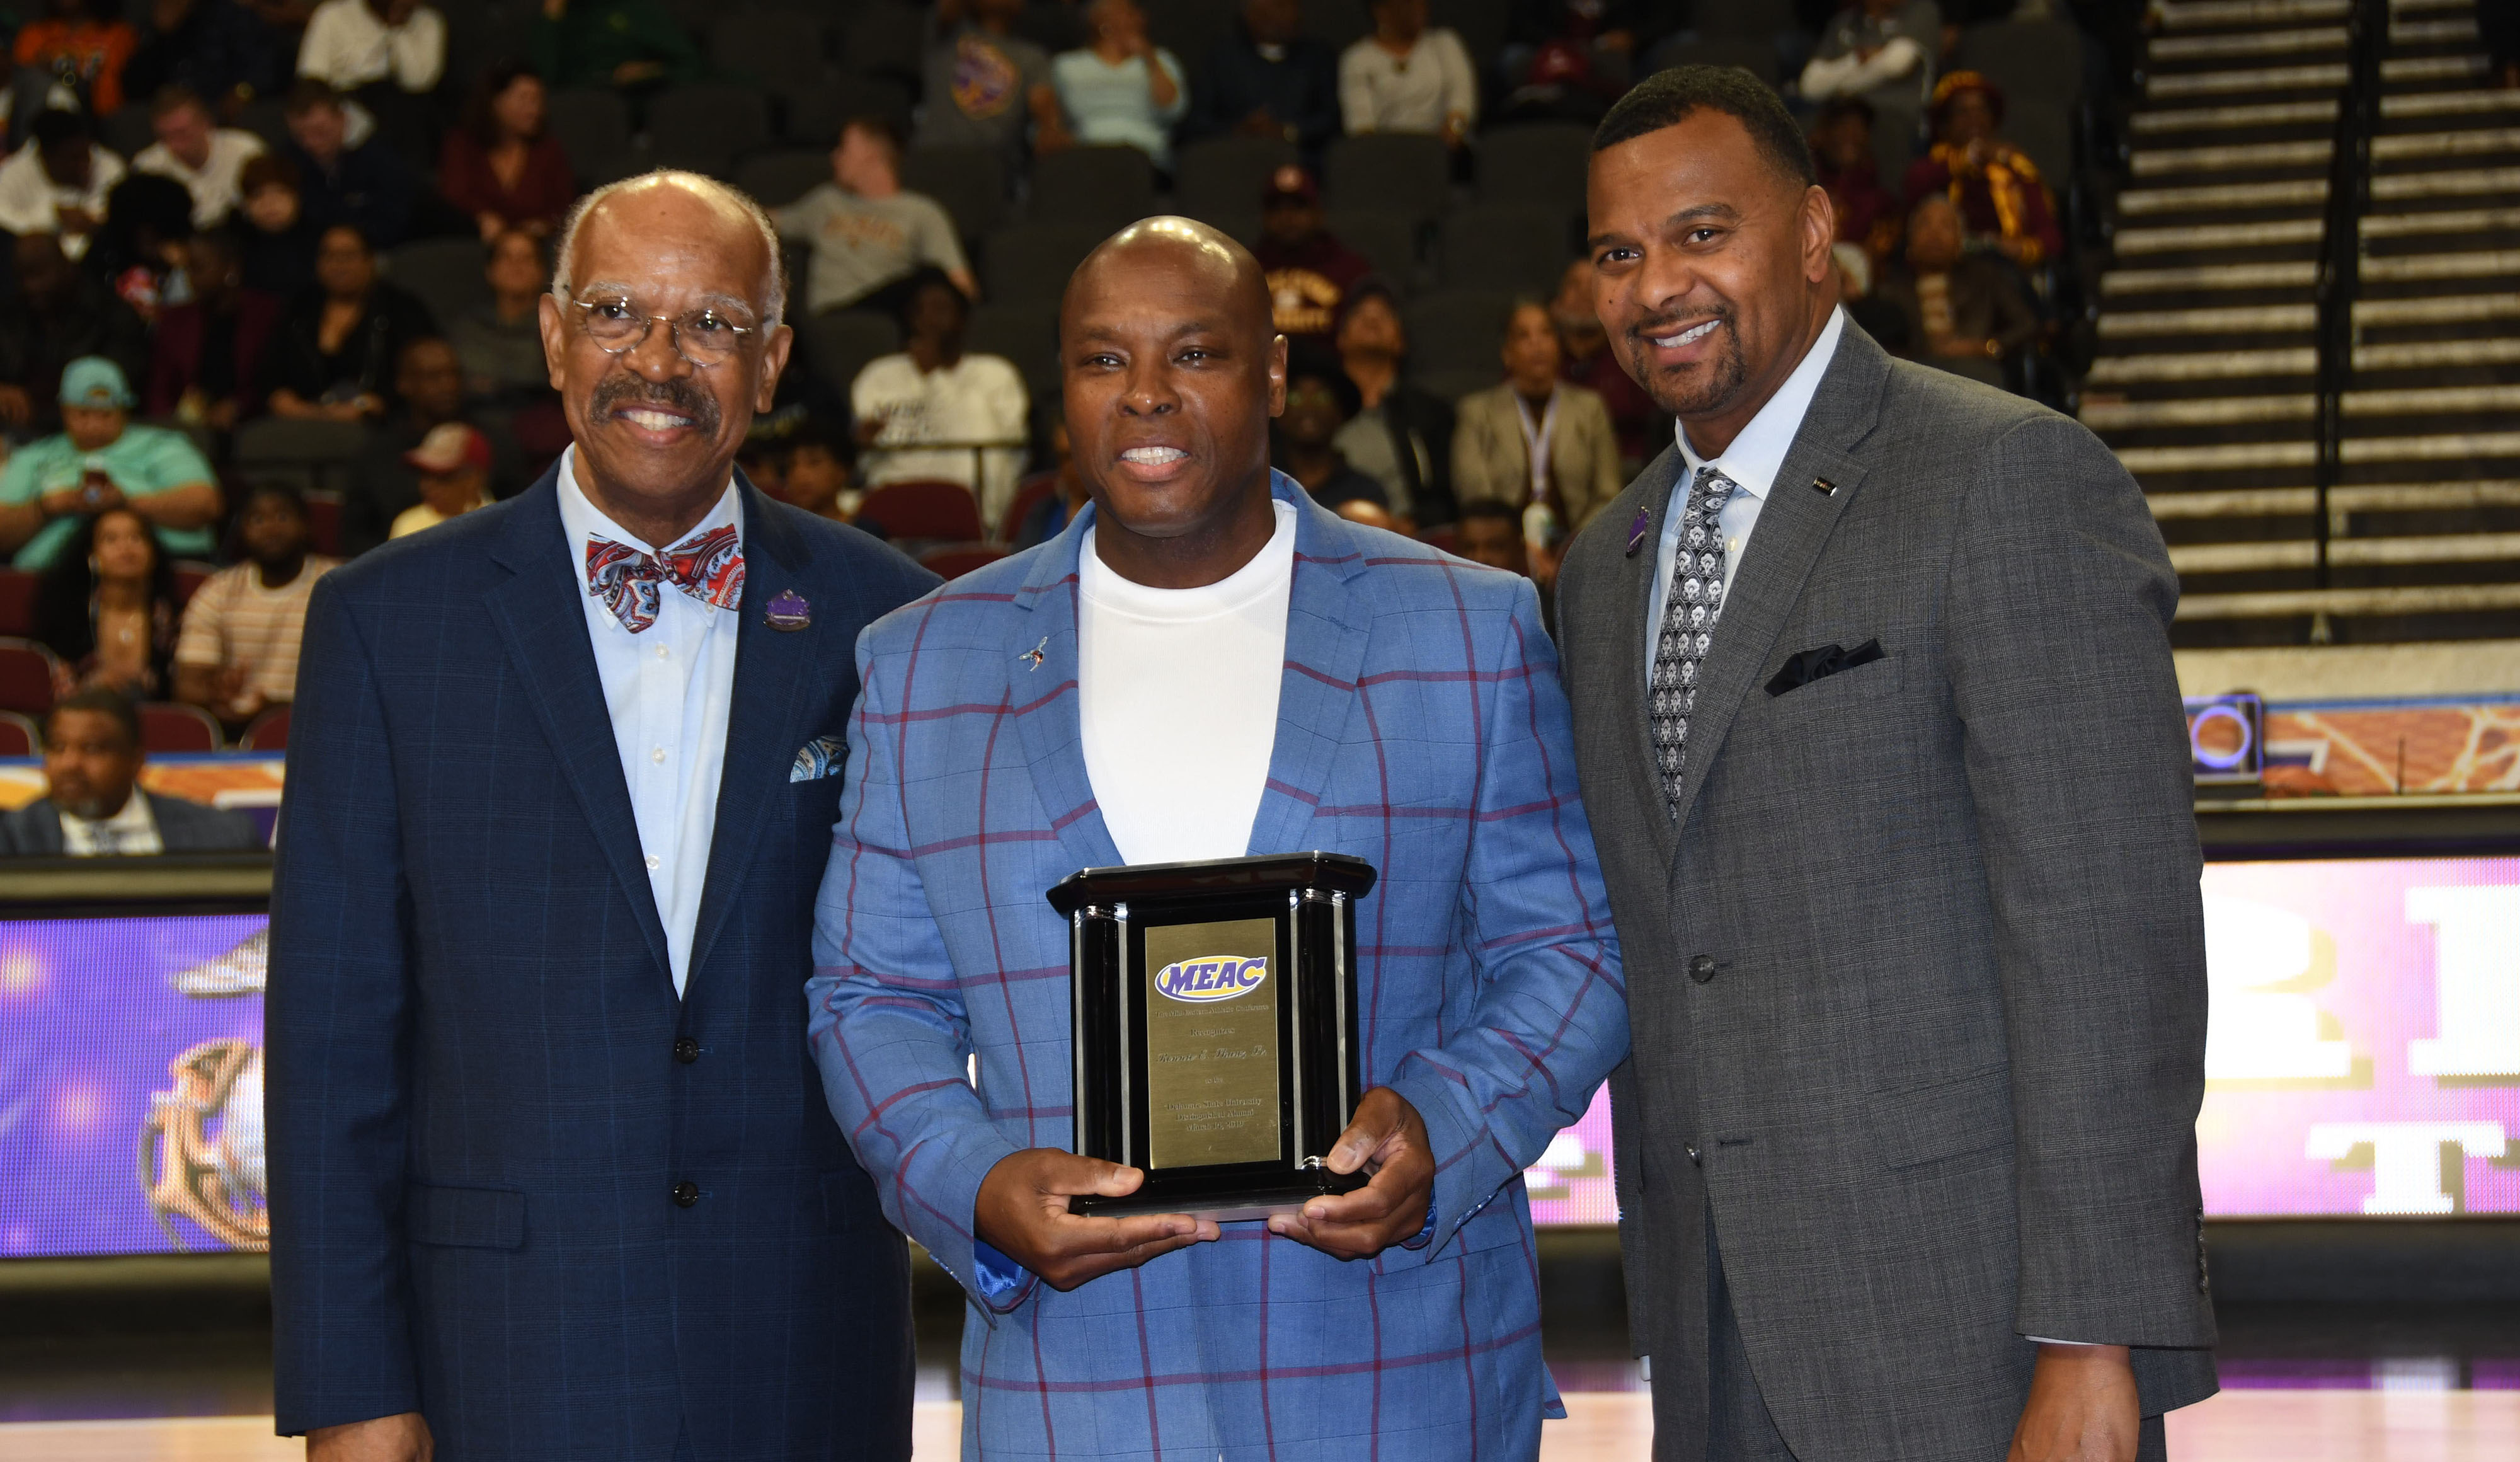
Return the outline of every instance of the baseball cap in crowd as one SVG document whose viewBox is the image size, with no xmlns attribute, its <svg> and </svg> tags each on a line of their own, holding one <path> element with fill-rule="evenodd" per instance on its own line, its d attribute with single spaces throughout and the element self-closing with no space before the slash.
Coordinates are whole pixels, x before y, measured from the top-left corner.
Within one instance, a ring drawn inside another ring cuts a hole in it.
<svg viewBox="0 0 2520 1462">
<path fill-rule="evenodd" d="M 90 355 L 77 358 L 68 363 L 63 373 L 60 402 L 63 406 L 86 409 L 131 409 L 136 403 L 123 372 L 113 361 L 106 357 Z"/>
<path fill-rule="evenodd" d="M 1301 166 L 1290 163 L 1275 168 L 1264 189 L 1261 206 L 1264 209 L 1289 203 L 1310 206 L 1319 205 L 1320 189 L 1314 178 Z"/>
<path fill-rule="evenodd" d="M 404 460 L 419 471 L 432 475 L 444 475 L 465 470 L 489 470 L 492 458 L 489 442 L 478 431 L 461 422 L 448 422 L 431 429 L 416 448 L 404 454 Z"/>
</svg>

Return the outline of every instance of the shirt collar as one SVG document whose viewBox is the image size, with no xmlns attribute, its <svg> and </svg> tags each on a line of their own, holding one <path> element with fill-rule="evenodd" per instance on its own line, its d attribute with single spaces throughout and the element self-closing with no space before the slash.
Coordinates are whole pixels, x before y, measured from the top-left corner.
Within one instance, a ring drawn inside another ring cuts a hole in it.
<svg viewBox="0 0 2520 1462">
<path fill-rule="evenodd" d="M 1763 501 L 1794 441 L 1811 403 L 1842 338 L 1846 317 L 1841 306 L 1833 309 L 1827 324 L 1790 375 L 1722 454 L 1710 460 L 1700 457 L 1689 445 L 1685 427 L 1675 423 L 1675 439 L 1687 469 L 1681 480 L 1691 480 L 1699 469 L 1711 464 L 1743 490 Z"/>
<path fill-rule="evenodd" d="M 582 577 L 586 561 L 585 546 L 590 537 L 601 536 L 657 557 L 659 550 L 608 519 L 585 494 L 575 476 L 574 444 L 563 450 L 558 469 L 559 510 L 570 547 L 572 567 Z M 685 535 L 685 539 L 725 524 L 736 527 L 740 549 L 743 538 L 742 502 L 731 472 L 727 487 L 710 513 Z"/>
<path fill-rule="evenodd" d="M 56 811 L 67 830 L 87 830 L 110 829 L 127 843 L 134 835 L 153 834 L 157 828 L 146 794 L 136 784 L 127 797 L 122 808 L 110 816 L 99 819 L 80 818 L 56 806 Z"/>
</svg>

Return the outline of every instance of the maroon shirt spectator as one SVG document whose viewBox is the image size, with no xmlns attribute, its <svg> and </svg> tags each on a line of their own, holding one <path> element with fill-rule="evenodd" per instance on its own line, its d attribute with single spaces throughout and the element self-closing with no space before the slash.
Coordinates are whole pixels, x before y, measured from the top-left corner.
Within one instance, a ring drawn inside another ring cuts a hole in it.
<svg viewBox="0 0 2520 1462">
<path fill-rule="evenodd" d="M 1903 212 L 1896 198 L 1879 181 L 1872 135 L 1873 111 L 1861 97 L 1844 97 L 1822 106 L 1810 131 L 1819 181 L 1833 203 L 1839 240 L 1859 245 L 1877 259 L 1896 249 Z"/>
<path fill-rule="evenodd" d="M 223 232 L 196 235 L 190 250 L 189 277 L 196 296 L 192 302 L 162 308 L 157 320 L 145 401 L 152 417 L 176 417 L 223 431 L 261 412 L 260 370 L 262 355 L 283 311 L 282 299 L 243 286 L 237 243 Z"/>
<path fill-rule="evenodd" d="M 474 220 L 485 244 L 512 230 L 542 237 L 556 231 L 577 193 L 575 182 L 561 145 L 543 129 L 547 100 L 543 82 L 519 63 L 496 66 L 486 74 L 468 107 L 465 124 L 449 131 L 440 152 L 439 190 L 450 203 Z"/>
<path fill-rule="evenodd" d="M 1263 195 L 1263 239 L 1256 252 L 1271 297 L 1275 328 L 1292 343 L 1329 342 L 1348 291 L 1372 272 L 1371 263 L 1326 230 L 1317 182 L 1303 168 L 1290 164 L 1276 169 Z"/>
</svg>

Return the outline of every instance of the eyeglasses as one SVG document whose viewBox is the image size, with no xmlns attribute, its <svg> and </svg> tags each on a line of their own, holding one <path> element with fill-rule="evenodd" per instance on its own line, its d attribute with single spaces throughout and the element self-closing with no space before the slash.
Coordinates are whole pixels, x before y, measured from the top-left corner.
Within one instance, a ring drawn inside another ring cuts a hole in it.
<svg viewBox="0 0 2520 1462">
<path fill-rule="evenodd" d="M 756 333 L 758 327 L 735 323 L 717 309 L 704 309 L 670 318 L 643 313 L 625 297 L 611 296 L 572 301 L 586 334 L 605 353 L 618 357 L 642 345 L 657 322 L 666 323 L 672 347 L 694 366 L 705 368 L 723 363 L 740 349 L 745 338 Z"/>
</svg>

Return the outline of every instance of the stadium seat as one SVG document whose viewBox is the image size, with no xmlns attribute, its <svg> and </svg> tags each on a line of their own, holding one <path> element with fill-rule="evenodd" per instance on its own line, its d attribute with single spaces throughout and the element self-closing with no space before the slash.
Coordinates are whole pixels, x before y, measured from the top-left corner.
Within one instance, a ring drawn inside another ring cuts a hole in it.
<svg viewBox="0 0 2520 1462">
<path fill-rule="evenodd" d="M 903 188 L 931 197 L 945 208 L 966 240 L 977 241 L 996 229 L 1005 218 L 1007 191 L 1004 153 L 995 147 L 914 148 L 904 155 L 900 172 Z"/>
<path fill-rule="evenodd" d="M 155 140 L 151 107 L 147 99 L 129 102 L 98 124 L 97 141 L 126 160 L 153 144 Z"/>
<path fill-rule="evenodd" d="M 1302 33 L 1325 43 L 1336 53 L 1372 32 L 1373 24 L 1368 0 L 1304 0 Z M 1489 59 L 1473 52 L 1474 65 Z"/>
<path fill-rule="evenodd" d="M 999 546 L 975 543 L 964 543 L 930 550 L 920 557 L 921 565 L 949 581 L 960 577 L 1008 556 L 1008 550 Z"/>
<path fill-rule="evenodd" d="M 38 574 L 12 569 L 0 569 L 0 636 L 23 636 L 32 633 Z"/>
<path fill-rule="evenodd" d="M 267 94 L 244 105 L 230 125 L 251 133 L 275 150 L 284 148 L 289 141 L 283 98 L 276 94 Z"/>
<path fill-rule="evenodd" d="M 1513 297 L 1500 290 L 1449 289 L 1425 294 L 1408 303 L 1403 312 L 1410 345 L 1410 366 L 1413 379 L 1430 380 L 1429 373 L 1468 371 L 1483 374 L 1488 385 L 1502 379 L 1500 352 L 1505 323 Z"/>
<path fill-rule="evenodd" d="M 235 434 L 233 462 L 241 477 L 286 480 L 303 490 L 338 490 L 349 461 L 358 453 L 367 436 L 362 424 L 322 420 L 264 417 L 241 425 Z"/>
<path fill-rule="evenodd" d="M 1516 204 L 1542 206 L 1579 213 L 1584 207 L 1592 129 L 1570 122 L 1533 122 L 1496 128 L 1479 136 L 1477 144 L 1478 198 L 1482 204 Z"/>
<path fill-rule="evenodd" d="M 486 249 L 474 238 L 456 237 L 419 240 L 397 246 L 386 252 L 385 274 L 397 285 L 420 297 L 443 326 L 493 300 L 485 275 Z"/>
<path fill-rule="evenodd" d="M 1507 204 L 1478 206 L 1449 213 L 1441 224 L 1442 277 L 1446 288 L 1497 290 L 1545 297 L 1552 294 L 1569 260 L 1577 255 L 1568 214 L 1555 206 Z"/>
<path fill-rule="evenodd" d="M 219 722 L 202 708 L 179 703 L 150 702 L 138 707 L 144 750 L 152 754 L 214 753 L 223 749 L 224 739 Z"/>
<path fill-rule="evenodd" d="M 881 527 L 892 542 L 970 543 L 982 539 L 983 533 L 977 507 L 970 491 L 959 482 L 937 480 L 907 480 L 875 486 L 861 503 L 855 518 Z"/>
<path fill-rule="evenodd" d="M 1093 225 L 1061 222 L 1029 222 L 999 229 L 986 238 L 983 250 L 983 278 L 989 298 L 996 303 L 1058 301 L 1074 269 L 1109 231 Z"/>
<path fill-rule="evenodd" d="M 286 704 L 262 712 L 242 734 L 237 744 L 240 750 L 263 753 L 286 750 L 291 716 L 291 708 Z"/>
<path fill-rule="evenodd" d="M 1695 17 L 1696 29 L 1707 38 L 1771 40 L 1777 35 L 1804 29 L 1795 0 L 1725 0 L 1721 3 L 1698 7 Z"/>
<path fill-rule="evenodd" d="M 340 553 L 340 521 L 343 501 L 338 493 L 328 491 L 311 491 L 303 495 L 308 512 L 310 544 L 314 552 L 338 558 Z"/>
<path fill-rule="evenodd" d="M 1235 136 L 1211 137 L 1185 145 L 1176 152 L 1175 206 L 1185 215 L 1211 222 L 1219 215 L 1239 215 L 1257 209 L 1269 177 L 1277 167 L 1299 160 L 1295 146 L 1279 138 Z"/>
<path fill-rule="evenodd" d="M 1450 191 L 1450 156 L 1444 144 L 1434 136 L 1391 133 L 1339 138 L 1331 144 L 1325 158 L 1324 197 L 1329 207 L 1371 208 L 1403 211 L 1427 220 L 1443 212 Z"/>
<path fill-rule="evenodd" d="M 823 81 L 828 44 L 824 28 L 813 17 L 793 10 L 747 9 L 720 15 L 710 29 L 709 57 L 722 73 L 781 92 L 810 87 Z"/>
<path fill-rule="evenodd" d="M 877 311 L 842 309 L 811 315 L 798 326 L 809 364 L 841 401 L 847 400 L 854 378 L 869 362 L 899 350 L 899 327 L 891 316 Z"/>
<path fill-rule="evenodd" d="M 714 176 L 730 177 L 737 159 L 769 143 L 771 136 L 768 98 L 755 87 L 719 83 L 702 83 L 676 87 L 659 95 L 649 105 L 648 125 L 657 165 L 686 168 Z"/>
<path fill-rule="evenodd" d="M 1366 257 L 1381 280 L 1404 297 L 1423 287 L 1419 241 L 1422 221 L 1412 212 L 1380 209 L 1332 208 L 1326 213 L 1326 226 L 1336 239 Z"/>
<path fill-rule="evenodd" d="M 170 571 L 179 605 L 188 605 L 203 584 L 218 571 L 215 566 L 202 562 L 178 560 L 170 565 Z"/>
<path fill-rule="evenodd" d="M 0 756 L 22 757 L 40 754 L 41 741 L 39 725 L 31 717 L 15 711 L 0 711 Z"/>
<path fill-rule="evenodd" d="M 1153 212 L 1153 168 L 1148 154 L 1132 146 L 1084 146 L 1043 155 L 1035 159 L 1032 170 L 1031 217 L 1039 221 L 1089 224 L 1108 232 Z"/>
<path fill-rule="evenodd" d="M 1692 41 L 1668 41 L 1654 49 L 1646 65 L 1656 70 L 1686 65 L 1736 67 L 1746 69 L 1772 85 L 1779 84 L 1780 69 L 1775 44 L 1769 39 L 1727 35 L 1708 36 Z"/>
<path fill-rule="evenodd" d="M 630 148 L 631 124 L 627 104 L 618 94 L 608 89 L 572 88 L 553 91 L 547 102 L 546 130 L 558 141 L 581 188 L 615 166 Z"/>
<path fill-rule="evenodd" d="M 1475 64 L 1483 58 L 1495 58 L 1504 44 L 1508 30 L 1513 0 L 1433 0 L 1430 10 L 1430 24 L 1456 29 Z"/>
<path fill-rule="evenodd" d="M 757 155 L 744 160 L 736 170 L 735 185 L 767 207 L 777 208 L 793 203 L 819 184 L 832 180 L 832 168 L 827 152 L 817 149 L 786 149 Z"/>
<path fill-rule="evenodd" d="M 785 116 L 785 136 L 796 145 L 828 146 L 836 142 L 840 126 L 850 117 L 876 114 L 887 118 L 901 135 L 908 136 L 912 129 L 913 101 L 910 89 L 898 79 L 832 71 L 813 87 L 778 91 Z"/>
<path fill-rule="evenodd" d="M 847 69 L 860 74 L 892 77 L 915 87 L 920 80 L 927 12 L 901 0 L 861 0 L 848 19 L 843 35 L 840 60 Z"/>
<path fill-rule="evenodd" d="M 0 708 L 39 716 L 52 708 L 57 681 L 64 671 L 59 660 L 49 648 L 28 638 L 0 638 Z"/>
<path fill-rule="evenodd" d="M 1239 7 L 1236 0 L 1161 0 L 1146 7 L 1148 34 L 1151 44 L 1170 51 L 1191 73 L 1194 85 L 1218 43 L 1234 34 Z"/>
<path fill-rule="evenodd" d="M 972 309 L 965 342 L 968 350 L 1002 356 L 1014 365 L 1023 378 L 1029 392 L 1036 398 L 1058 391 L 1060 377 L 1057 339 L 1058 305 L 1051 301 L 1003 303 L 983 303 Z"/>
<path fill-rule="evenodd" d="M 997 540 L 1012 545 L 1017 537 L 1025 520 L 1042 501 L 1058 491 L 1059 486 L 1057 473 L 1043 472 L 1021 481 L 997 527 Z"/>
</svg>

